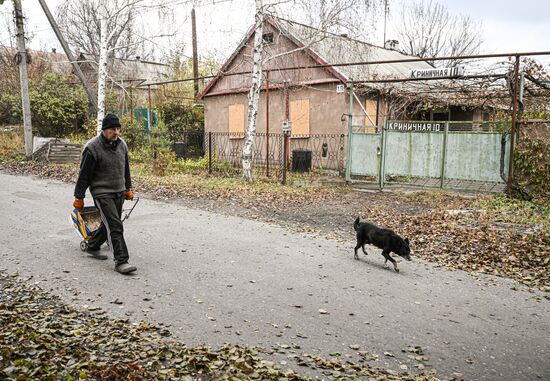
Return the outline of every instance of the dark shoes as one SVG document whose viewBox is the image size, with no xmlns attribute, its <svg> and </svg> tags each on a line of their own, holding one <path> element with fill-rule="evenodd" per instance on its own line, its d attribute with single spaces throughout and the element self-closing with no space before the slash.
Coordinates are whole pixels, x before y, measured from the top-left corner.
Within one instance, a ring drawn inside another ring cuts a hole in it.
<svg viewBox="0 0 550 381">
<path fill-rule="evenodd" d="M 85 251 L 93 258 L 95 259 L 104 260 L 108 259 L 108 256 L 100 253 L 99 249 L 95 250 L 93 250 L 89 248 L 88 247 Z"/>
<path fill-rule="evenodd" d="M 115 270 L 120 273 L 123 274 L 129 274 L 136 271 L 137 269 L 135 266 L 131 265 L 126 262 L 126 263 L 117 264 L 115 267 Z"/>
</svg>

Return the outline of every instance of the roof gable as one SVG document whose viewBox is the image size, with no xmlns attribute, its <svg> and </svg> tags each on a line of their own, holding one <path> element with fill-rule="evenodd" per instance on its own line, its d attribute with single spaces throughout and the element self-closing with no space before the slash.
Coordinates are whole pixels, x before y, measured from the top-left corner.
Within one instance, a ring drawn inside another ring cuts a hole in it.
<svg viewBox="0 0 550 381">
<path fill-rule="evenodd" d="M 270 45 L 266 46 L 264 53 L 268 59 L 262 70 L 270 70 L 270 82 L 276 86 L 286 80 L 293 84 L 305 84 L 335 82 L 345 82 L 351 79 L 358 80 L 407 77 L 411 69 L 425 69 L 433 67 L 424 61 L 387 64 L 349 66 L 306 67 L 310 66 L 356 62 L 395 60 L 418 57 L 409 56 L 394 50 L 390 50 L 344 36 L 331 33 L 288 20 L 268 16 L 264 25 L 264 33 L 274 32 L 275 36 L 274 41 L 277 47 L 270 52 Z M 252 64 L 249 52 L 252 48 L 255 27 L 251 27 L 237 48 L 224 64 L 216 77 L 211 80 L 198 98 L 232 92 L 246 92 L 250 87 L 250 75 Z M 275 70 L 286 67 L 304 67 L 304 69 L 281 71 Z M 280 54 L 290 52 L 285 56 L 269 60 L 270 54 Z M 237 75 L 226 75 L 230 73 L 242 73 Z"/>
<path fill-rule="evenodd" d="M 274 22 L 272 18 L 268 17 L 264 26 L 264 33 L 273 33 L 274 42 L 264 46 L 264 60 L 263 71 L 270 70 L 270 86 L 277 87 L 282 86 L 285 81 L 294 84 L 305 84 L 335 82 L 346 81 L 345 77 L 331 67 L 322 68 L 316 67 L 305 69 L 281 71 L 276 70 L 286 67 L 303 67 L 325 65 L 327 62 L 314 52 L 304 47 L 303 43 L 290 34 L 283 30 Z M 252 59 L 251 54 L 255 32 L 254 28 L 250 28 L 245 37 L 220 70 L 215 78 L 211 80 L 199 96 L 199 98 L 233 92 L 246 92 L 250 88 L 251 82 Z"/>
</svg>

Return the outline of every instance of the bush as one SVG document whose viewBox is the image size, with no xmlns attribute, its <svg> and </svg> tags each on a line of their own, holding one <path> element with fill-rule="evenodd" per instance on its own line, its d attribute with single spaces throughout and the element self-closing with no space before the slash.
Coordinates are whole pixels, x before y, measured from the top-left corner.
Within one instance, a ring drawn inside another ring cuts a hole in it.
<svg viewBox="0 0 550 381">
<path fill-rule="evenodd" d="M 129 116 L 125 116 L 121 119 L 122 131 L 122 137 L 126 142 L 128 146 L 129 150 L 139 150 L 144 148 L 149 142 L 149 138 L 147 133 L 144 129 L 141 122 L 135 119 L 131 121 Z"/>
<path fill-rule="evenodd" d="M 22 108 L 20 96 L 4 93 L 0 95 L 0 125 L 22 124 Z"/>
<path fill-rule="evenodd" d="M 548 199 L 550 196 L 550 141 L 546 139 L 542 138 L 531 137 L 527 135 L 523 135 L 518 143 L 514 152 L 514 176 L 518 183 L 523 187 L 536 199 Z"/>
<path fill-rule="evenodd" d="M 32 86 L 30 92 L 32 119 L 32 124 L 38 135 L 49 137 L 63 137 L 80 130 L 87 118 L 88 110 L 88 100 L 81 86 L 73 86 L 69 85 L 67 77 L 59 74 L 52 73 L 48 73 L 37 83 Z"/>
<path fill-rule="evenodd" d="M 123 118 L 123 132 L 122 137 L 127 142 L 130 152 L 130 160 L 137 162 L 149 162 L 158 158 L 163 155 L 172 154 L 171 149 L 172 145 L 167 136 L 166 128 L 161 124 L 150 133 L 145 130 L 138 121 L 133 121 L 135 123 L 125 122 L 126 118 Z"/>
<path fill-rule="evenodd" d="M 172 152 L 168 152 L 164 151 L 156 154 L 156 156 L 153 161 L 152 173 L 156 176 L 165 176 L 168 170 L 175 161 L 175 154 Z"/>
<path fill-rule="evenodd" d="M 191 131 L 204 132 L 204 108 L 194 108 L 190 105 L 183 104 L 179 101 L 174 101 L 172 100 L 159 104 L 156 108 L 159 112 L 161 116 L 161 120 L 166 127 L 168 138 L 172 141 L 180 140 L 187 132 Z"/>
</svg>

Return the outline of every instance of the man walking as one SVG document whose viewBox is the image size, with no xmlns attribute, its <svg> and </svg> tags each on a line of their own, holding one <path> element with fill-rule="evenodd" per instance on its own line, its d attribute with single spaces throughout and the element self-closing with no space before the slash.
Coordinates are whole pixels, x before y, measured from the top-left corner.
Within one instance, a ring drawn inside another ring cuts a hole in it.
<svg viewBox="0 0 550 381">
<path fill-rule="evenodd" d="M 136 267 L 128 263 L 129 256 L 123 233 L 123 225 L 121 220 L 122 208 L 125 199 L 133 200 L 133 194 L 131 180 L 127 145 L 119 136 L 121 127 L 118 117 L 113 114 L 109 114 L 102 120 L 102 132 L 87 142 L 84 149 L 80 170 L 74 193 L 75 199 L 73 203 L 74 208 L 80 211 L 84 206 L 85 191 L 89 187 L 96 206 L 100 211 L 102 223 L 100 227 L 88 242 L 87 252 L 97 259 L 107 259 L 107 256 L 99 252 L 101 245 L 108 239 L 113 253 L 116 271 L 123 274 L 128 274 L 136 271 Z"/>
</svg>

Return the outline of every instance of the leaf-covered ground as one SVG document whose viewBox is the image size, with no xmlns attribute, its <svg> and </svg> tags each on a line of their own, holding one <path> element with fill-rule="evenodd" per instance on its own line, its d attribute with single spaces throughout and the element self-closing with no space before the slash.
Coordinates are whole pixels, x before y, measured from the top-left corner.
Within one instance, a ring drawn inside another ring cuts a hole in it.
<svg viewBox="0 0 550 381">
<path fill-rule="evenodd" d="M 315 186 L 311 187 L 284 187 L 271 181 L 259 180 L 252 184 L 247 184 L 238 179 L 182 174 L 160 177 L 154 176 L 141 165 L 134 168 L 134 184 L 138 192 L 145 192 L 158 199 L 176 199 L 191 206 L 278 223 L 293 229 L 338 239 L 353 245 L 353 221 L 357 215 L 372 222 L 392 229 L 411 240 L 414 255 L 450 268 L 508 277 L 534 288 L 550 293 L 550 203 L 546 201 L 537 204 L 510 200 L 503 196 L 463 197 L 443 192 L 391 193 L 376 193 L 354 192 L 348 187 Z M 71 183 L 76 181 L 77 166 L 44 165 L 33 162 L 22 163 L 7 161 L 0 164 L 7 171 L 18 174 L 30 174 L 57 179 Z"/>
<path fill-rule="evenodd" d="M 170 331 L 164 327 L 153 326 L 143 322 L 133 324 L 123 320 L 111 320 L 88 311 L 82 312 L 64 304 L 61 300 L 22 280 L 15 275 L 0 271 L 0 379 L 5 380 L 175 380 L 309 380 L 292 369 L 262 358 L 262 349 L 227 345 L 220 348 L 203 347 L 188 347 L 183 343 L 170 339 Z M 306 367 L 315 369 L 326 379 L 337 379 L 438 381 L 434 375 L 421 373 L 416 375 L 375 368 L 367 365 L 368 357 L 360 364 L 303 354 L 294 358 L 296 367 Z M 410 348 L 412 355 L 422 355 L 420 348 Z"/>
</svg>

